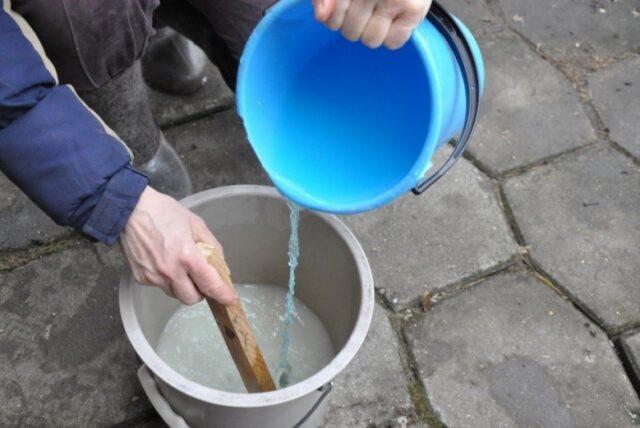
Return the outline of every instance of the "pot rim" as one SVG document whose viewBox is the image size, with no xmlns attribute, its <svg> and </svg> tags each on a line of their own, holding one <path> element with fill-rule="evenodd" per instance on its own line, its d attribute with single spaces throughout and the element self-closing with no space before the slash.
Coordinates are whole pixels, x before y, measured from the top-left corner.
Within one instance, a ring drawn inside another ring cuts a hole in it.
<svg viewBox="0 0 640 428">
<path fill-rule="evenodd" d="M 310 377 L 298 383 L 276 391 L 257 393 L 235 393 L 222 391 L 207 387 L 185 377 L 174 370 L 159 357 L 142 332 L 133 303 L 133 291 L 136 284 L 128 267 L 122 273 L 119 286 L 119 302 L 120 312 L 125 331 L 133 348 L 154 375 L 173 388 L 187 395 L 207 403 L 229 407 L 249 408 L 270 406 L 288 402 L 310 394 L 334 379 L 349 363 L 355 356 L 366 336 L 371 323 L 374 307 L 374 293 L 373 278 L 370 266 L 362 247 L 356 238 L 343 222 L 333 215 L 311 211 L 310 213 L 323 221 L 331 227 L 345 243 L 354 257 L 362 289 L 357 319 L 353 329 L 345 344 L 328 365 Z M 238 195 L 276 198 L 285 201 L 275 188 L 269 186 L 253 185 L 233 185 L 207 190 L 187 197 L 180 202 L 189 208 L 201 203 Z"/>
</svg>

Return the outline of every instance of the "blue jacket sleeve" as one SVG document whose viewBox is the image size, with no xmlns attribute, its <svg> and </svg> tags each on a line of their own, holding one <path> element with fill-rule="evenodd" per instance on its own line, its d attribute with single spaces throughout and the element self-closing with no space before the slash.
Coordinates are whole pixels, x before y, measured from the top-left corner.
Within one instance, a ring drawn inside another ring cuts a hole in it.
<svg viewBox="0 0 640 428">
<path fill-rule="evenodd" d="M 74 227 L 99 240 L 110 244 L 115 242 L 148 182 L 147 178 L 131 167 L 132 153 L 120 140 L 79 98 L 71 86 L 58 84 L 55 70 L 43 53 L 41 45 L 24 20 L 5 6 L 0 12 L 0 170 L 57 223 Z"/>
</svg>

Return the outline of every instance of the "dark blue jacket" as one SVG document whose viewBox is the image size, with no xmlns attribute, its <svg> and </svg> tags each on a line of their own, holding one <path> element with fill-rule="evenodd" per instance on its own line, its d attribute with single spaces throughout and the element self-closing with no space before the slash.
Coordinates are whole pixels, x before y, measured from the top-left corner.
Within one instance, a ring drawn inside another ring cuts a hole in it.
<svg viewBox="0 0 640 428">
<path fill-rule="evenodd" d="M 4 7 L 0 11 L 0 170 L 24 192 L 45 212 L 59 224 L 71 226 L 105 243 L 112 243 L 116 241 L 148 181 L 146 177 L 131 168 L 132 154 L 126 146 L 79 98 L 71 86 L 58 84 L 56 72 L 46 56 L 36 36 L 23 19 L 10 10 L 7 1 L 3 1 Z"/>
</svg>

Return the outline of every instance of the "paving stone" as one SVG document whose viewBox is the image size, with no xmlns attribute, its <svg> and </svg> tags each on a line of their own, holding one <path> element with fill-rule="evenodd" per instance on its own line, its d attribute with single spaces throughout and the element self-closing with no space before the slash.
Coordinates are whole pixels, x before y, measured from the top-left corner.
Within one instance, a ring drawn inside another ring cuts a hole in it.
<svg viewBox="0 0 640 428">
<path fill-rule="evenodd" d="M 135 375 L 139 364 L 127 340 L 119 317 L 117 301 L 118 267 L 100 262 L 92 248 L 83 247 L 58 253 L 38 260 L 13 271 L 0 274 L 0 396 L 0 426 L 105 426 L 126 420 L 150 407 Z"/>
<path fill-rule="evenodd" d="M 606 335 L 551 289 L 526 272 L 510 272 L 497 275 L 440 303 L 409 327 L 409 339 L 431 404 L 445 425 L 453 427 L 631 427 L 640 422 L 640 403 Z"/>
<path fill-rule="evenodd" d="M 47 241 L 61 236 L 68 233 L 68 229 L 58 226 L 50 219 L 13 184 L 5 176 L 0 173 L 0 218 L 2 222 L 0 229 L 0 251 L 25 247 L 33 243 Z"/>
<path fill-rule="evenodd" d="M 166 132 L 167 139 L 174 144 L 190 173 L 194 186 L 195 192 L 215 187 L 234 184 L 264 184 L 269 182 L 252 149 L 246 139 L 246 135 L 241 122 L 234 111 L 225 111 L 210 117 L 172 128 Z"/>
<path fill-rule="evenodd" d="M 596 140 L 596 134 L 570 83 L 559 71 L 528 48 L 512 34 L 503 34 L 480 41 L 486 68 L 486 82 L 478 125 L 471 143 L 470 152 L 495 173 L 500 173 L 516 167 L 529 164 L 539 160 L 588 143 Z"/>
<path fill-rule="evenodd" d="M 522 176 L 508 180 L 506 187 L 507 197 L 533 257 L 559 284 L 591 311 L 610 329 L 618 329 L 628 323 L 640 320 L 640 289 L 638 281 L 640 274 L 640 219 L 637 212 L 640 205 L 640 169 L 627 158 L 610 147 L 599 146 L 578 155 L 570 156 L 547 167 L 534 169 Z"/>
<path fill-rule="evenodd" d="M 418 197 L 410 194 L 391 204 L 371 212 L 342 218 L 352 229 L 364 247 L 372 266 L 376 287 L 384 290 L 389 301 L 397 308 L 411 303 L 423 294 L 425 290 L 435 291 L 479 273 L 490 270 L 510 260 L 517 252 L 517 247 L 499 206 L 492 183 L 466 160 L 461 159 L 449 173 L 424 194 Z M 440 158 L 450 153 L 448 147 L 443 149 Z"/>
<path fill-rule="evenodd" d="M 640 121 L 640 56 L 633 59 L 627 60 L 595 73 L 589 78 L 589 86 L 591 90 L 593 102 L 605 125 L 610 131 L 610 137 L 636 157 L 640 158 L 640 137 L 637 126 Z"/>
<path fill-rule="evenodd" d="M 416 423 L 416 415 L 413 409 L 401 360 L 398 340 L 394 333 L 387 317 L 381 307 L 376 307 L 371 327 L 364 343 L 358 354 L 346 369 L 335 381 L 323 427 L 330 427 L 399 426 L 398 419 L 403 417 L 412 423 Z"/>
<path fill-rule="evenodd" d="M 576 60 L 585 67 L 596 67 L 611 59 L 624 53 L 640 51 L 640 17 L 636 14 L 640 13 L 640 5 L 637 0 L 575 0 L 571 1 L 557 0 L 532 1 L 527 0 L 499 0 L 508 19 L 513 20 L 513 26 L 532 42 L 540 45 L 540 49 L 559 60 L 568 58 Z"/>
<path fill-rule="evenodd" d="M 166 94 L 149 88 L 149 97 L 152 109 L 157 122 L 163 127 L 169 126 L 177 122 L 181 122 L 188 118 L 203 114 L 209 112 L 230 107 L 233 104 L 234 96 L 224 82 L 217 68 L 210 63 L 207 67 L 207 74 L 208 78 L 206 83 L 202 89 L 193 94 L 185 96 L 178 96 Z"/>
<path fill-rule="evenodd" d="M 632 334 L 633 335 L 626 336 L 621 339 L 622 346 L 630 361 L 633 369 L 637 377 L 640 378 L 640 331 Z"/>
<path fill-rule="evenodd" d="M 471 0 L 445 0 L 440 3 L 450 12 L 460 19 L 471 31 L 477 39 L 506 29 L 502 19 L 492 14 L 485 1 Z"/>
</svg>

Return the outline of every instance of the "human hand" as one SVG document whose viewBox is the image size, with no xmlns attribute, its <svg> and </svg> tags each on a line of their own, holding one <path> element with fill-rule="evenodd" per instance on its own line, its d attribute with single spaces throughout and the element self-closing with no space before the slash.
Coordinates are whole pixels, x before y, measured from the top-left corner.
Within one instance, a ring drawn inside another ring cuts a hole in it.
<svg viewBox="0 0 640 428">
<path fill-rule="evenodd" d="M 176 298 L 188 306 L 196 303 L 206 296 L 226 305 L 234 303 L 237 299 L 237 295 L 223 280 L 216 270 L 208 264 L 196 245 L 198 241 L 213 245 L 222 251 L 220 244 L 209 230 L 203 220 L 174 199 L 147 186 L 143 192 L 120 237 L 120 243 L 124 254 L 132 270 L 135 280 L 141 284 L 159 287 L 168 295 Z"/>
<path fill-rule="evenodd" d="M 390 49 L 397 49 L 403 46 L 409 39 L 413 30 L 420 24 L 425 17 L 433 0 L 312 0 L 317 20 L 324 23 L 327 27 L 333 30 L 340 30 L 344 37 L 352 41 L 361 40 L 363 44 L 371 48 L 377 48 L 383 45 Z"/>
</svg>

